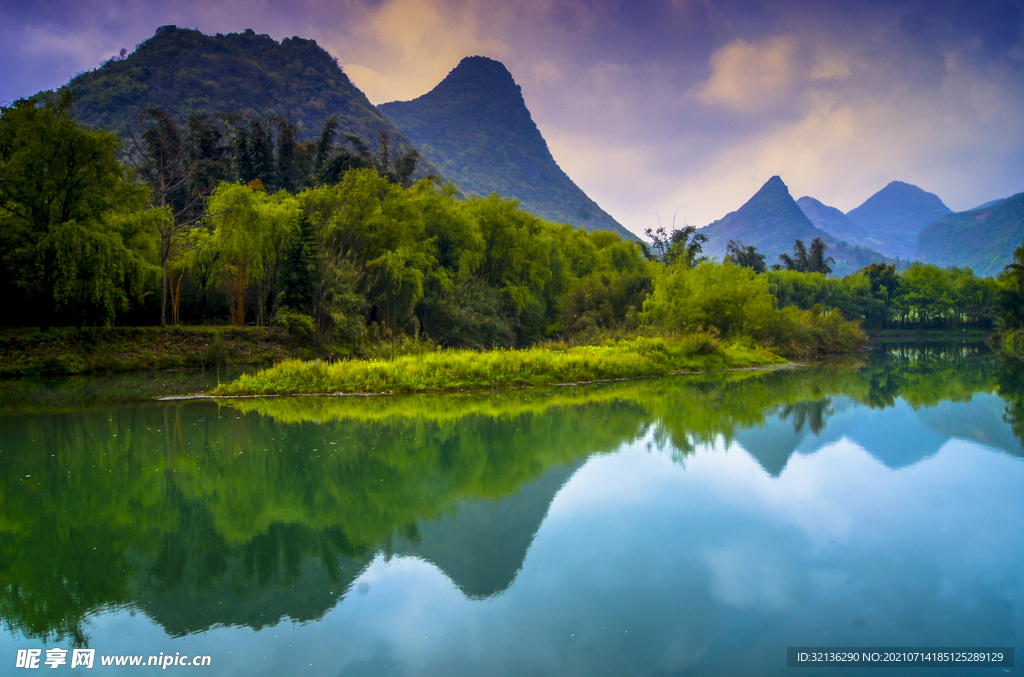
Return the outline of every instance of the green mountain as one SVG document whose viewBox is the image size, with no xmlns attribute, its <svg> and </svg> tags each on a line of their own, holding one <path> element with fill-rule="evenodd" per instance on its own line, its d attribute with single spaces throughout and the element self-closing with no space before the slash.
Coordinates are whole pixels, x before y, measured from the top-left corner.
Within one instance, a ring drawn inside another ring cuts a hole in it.
<svg viewBox="0 0 1024 677">
<path fill-rule="evenodd" d="M 1024 241 L 1024 193 L 1020 193 L 1009 198 L 968 211 L 946 215 L 927 226 L 919 234 L 916 248 L 918 256 L 925 261 L 943 266 L 968 266 L 979 276 L 994 276 L 1001 272 L 1004 266 L 1012 262 L 1014 249 Z"/>
<path fill-rule="evenodd" d="M 908 260 L 917 257 L 916 247 L 918 234 L 929 224 L 952 211 L 935 195 L 910 184 L 894 181 L 872 196 L 861 205 L 847 213 L 847 217 L 865 231 L 868 237 L 865 244 L 889 256 Z"/>
<path fill-rule="evenodd" d="M 808 247 L 813 239 L 820 237 L 829 249 L 828 254 L 836 260 L 833 269 L 835 276 L 846 275 L 874 262 L 884 261 L 884 257 L 877 252 L 851 245 L 816 227 L 791 196 L 787 187 L 779 176 L 773 176 L 758 192 L 739 209 L 699 230 L 709 238 L 703 253 L 722 260 L 725 256 L 729 240 L 739 240 L 745 245 L 753 245 L 761 253 L 766 255 L 766 262 L 769 266 L 778 262 L 779 254 L 792 252 L 795 240 L 800 238 Z"/>
<path fill-rule="evenodd" d="M 845 241 L 856 246 L 870 247 L 867 233 L 837 208 L 826 205 L 815 199 L 808 196 L 804 196 L 796 201 L 798 205 L 814 226 L 824 231 L 839 240 Z"/>
<path fill-rule="evenodd" d="M 97 69 L 74 77 L 67 86 L 77 95 L 74 114 L 87 125 L 120 131 L 128 125 L 138 128 L 137 113 L 150 107 L 160 107 L 177 120 L 197 112 L 236 112 L 264 118 L 283 117 L 297 126 L 300 141 L 317 137 L 327 117 L 334 115 L 339 119 L 339 134 L 353 133 L 375 145 L 382 130 L 393 139 L 392 145 L 403 149 L 411 145 L 350 81 L 334 59 L 314 41 L 295 37 L 278 42 L 268 36 L 251 31 L 211 36 L 194 30 L 165 25 L 123 59 L 112 59 Z"/>
<path fill-rule="evenodd" d="M 613 231 L 625 238 L 636 239 L 592 200 L 558 167 L 526 106 L 519 87 L 509 72 L 500 62 L 480 56 L 466 57 L 431 92 L 411 101 L 385 103 L 378 107 L 433 162 L 469 196 L 486 196 L 497 192 L 501 197 L 518 199 L 522 208 L 544 219 L 581 226 L 589 230 L 601 229 Z"/>
</svg>

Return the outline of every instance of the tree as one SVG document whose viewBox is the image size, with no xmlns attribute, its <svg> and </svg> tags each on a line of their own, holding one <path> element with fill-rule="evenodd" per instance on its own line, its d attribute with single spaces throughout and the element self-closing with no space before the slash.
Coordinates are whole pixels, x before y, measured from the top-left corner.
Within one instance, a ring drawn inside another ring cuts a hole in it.
<svg viewBox="0 0 1024 677">
<path fill-rule="evenodd" d="M 835 263 L 834 259 L 827 255 L 828 247 L 819 237 L 812 240 L 808 260 L 808 272 L 817 272 L 827 275 L 832 273 L 832 270 L 828 263 Z"/>
<path fill-rule="evenodd" d="M 790 271 L 830 274 L 833 270 L 828 266 L 828 262 L 835 263 L 833 258 L 827 256 L 828 246 L 819 238 L 815 238 L 811 244 L 810 254 L 803 241 L 798 239 L 794 242 L 793 257 L 786 253 L 781 254 L 779 258 L 785 269 Z"/>
<path fill-rule="evenodd" d="M 298 199 L 282 191 L 270 196 L 254 181 L 250 186 L 223 184 L 215 190 L 209 201 L 210 219 L 214 227 L 211 245 L 220 255 L 219 265 L 231 298 L 231 321 L 235 324 L 245 324 L 246 297 L 251 287 L 256 299 L 256 323 L 263 326 L 268 319 L 270 303 L 276 295 L 276 285 L 281 266 L 289 252 L 288 247 L 297 233 L 301 208 Z"/>
<path fill-rule="evenodd" d="M 681 229 L 675 229 L 669 234 L 661 227 L 654 231 L 648 228 L 645 232 L 646 236 L 652 239 L 652 247 L 657 253 L 657 259 L 669 266 L 679 263 L 688 268 L 692 268 L 708 259 L 701 257 L 702 247 L 707 241 L 707 236 L 699 232 L 695 226 L 688 225 Z"/>
<path fill-rule="evenodd" d="M 779 258 L 785 270 L 800 272 L 808 272 L 808 255 L 805 244 L 802 240 L 797 239 L 794 244 L 793 257 L 786 253 L 781 254 Z"/>
<path fill-rule="evenodd" d="M 1001 322 L 1004 329 L 1017 329 L 1024 328 L 1024 242 L 1023 244 L 1015 249 L 1013 262 L 1005 266 L 1002 277 L 1003 284 L 999 292 L 998 303 Z"/>
<path fill-rule="evenodd" d="M 126 181 L 124 168 L 116 159 L 119 143 L 116 135 L 86 129 L 69 116 L 73 100 L 69 93 L 41 104 L 23 99 L 0 111 L 0 243 L 4 280 L 19 292 L 45 328 L 57 319 L 57 312 L 75 311 L 80 322 L 95 320 L 112 324 L 117 313 L 127 309 L 132 298 L 139 298 L 151 264 L 145 259 L 146 228 L 152 225 L 152 214 L 143 219 L 140 212 L 144 205 L 145 193 Z"/>
<path fill-rule="evenodd" d="M 761 273 L 766 272 L 765 255 L 758 253 L 753 245 L 748 246 L 744 246 L 742 242 L 735 240 L 729 240 L 727 247 L 727 253 L 725 260 L 741 267 L 751 268 L 756 273 Z"/>
<path fill-rule="evenodd" d="M 198 166 L 190 158 L 178 124 L 160 108 L 150 108 L 141 112 L 138 117 L 139 124 L 148 117 L 155 122 L 139 136 L 129 129 L 133 150 L 126 158 L 152 190 L 154 206 L 162 210 L 165 217 L 157 221 L 160 240 L 159 260 L 162 271 L 161 286 L 160 324 L 165 326 L 166 322 L 171 261 L 175 253 L 176 242 L 194 221 L 185 217 L 206 196 L 192 193 L 188 189 Z"/>
</svg>

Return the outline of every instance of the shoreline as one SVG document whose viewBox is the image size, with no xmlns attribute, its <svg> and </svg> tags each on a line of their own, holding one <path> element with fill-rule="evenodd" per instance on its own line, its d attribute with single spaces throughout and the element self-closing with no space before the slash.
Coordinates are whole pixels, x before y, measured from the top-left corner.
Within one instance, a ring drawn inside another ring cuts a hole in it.
<svg viewBox="0 0 1024 677">
<path fill-rule="evenodd" d="M 808 367 L 806 363 L 791 362 L 784 364 L 773 364 L 706 370 L 683 370 L 654 374 L 573 382 L 483 387 L 476 388 L 429 389 L 410 391 L 351 392 L 328 391 L 322 392 L 231 395 L 198 394 L 155 397 L 154 401 L 225 400 L 301 397 L 377 397 L 393 395 L 413 395 L 444 394 L 522 390 L 547 387 L 570 387 L 590 385 L 601 383 L 624 382 L 658 378 L 669 376 L 690 376 L 749 371 L 775 371 Z"/>
</svg>

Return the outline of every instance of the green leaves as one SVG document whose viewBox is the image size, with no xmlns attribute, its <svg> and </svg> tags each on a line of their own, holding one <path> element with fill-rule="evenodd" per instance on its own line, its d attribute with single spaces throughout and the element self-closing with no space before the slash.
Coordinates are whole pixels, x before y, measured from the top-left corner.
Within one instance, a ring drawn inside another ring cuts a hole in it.
<svg viewBox="0 0 1024 677">
<path fill-rule="evenodd" d="M 145 253 L 152 250 L 151 233 L 140 218 L 128 217 L 142 210 L 145 192 L 125 181 L 123 168 L 114 157 L 119 143 L 113 134 L 87 130 L 69 116 L 71 97 L 67 95 L 41 105 L 22 99 L 8 108 L 0 108 L 0 245 L 3 249 L 1 278 L 31 305 L 25 316 L 13 320 L 25 324 L 37 321 L 46 326 L 57 319 L 56 312 L 66 312 L 80 323 L 113 323 L 117 313 L 126 310 L 131 299 L 141 297 L 148 264 Z"/>
</svg>

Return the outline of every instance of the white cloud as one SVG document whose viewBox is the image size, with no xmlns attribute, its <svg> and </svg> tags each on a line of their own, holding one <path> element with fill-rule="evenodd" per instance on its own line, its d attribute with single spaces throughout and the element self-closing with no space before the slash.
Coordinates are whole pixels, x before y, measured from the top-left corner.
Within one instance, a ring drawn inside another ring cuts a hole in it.
<svg viewBox="0 0 1024 677">
<path fill-rule="evenodd" d="M 736 112 L 750 114 L 762 114 L 786 100 L 798 76 L 798 66 L 796 58 L 798 47 L 796 39 L 791 36 L 775 36 L 758 43 L 751 43 L 743 39 L 736 39 L 714 52 L 710 60 L 712 73 L 709 79 L 696 88 L 696 99 L 707 105 L 723 107 Z"/>
</svg>

